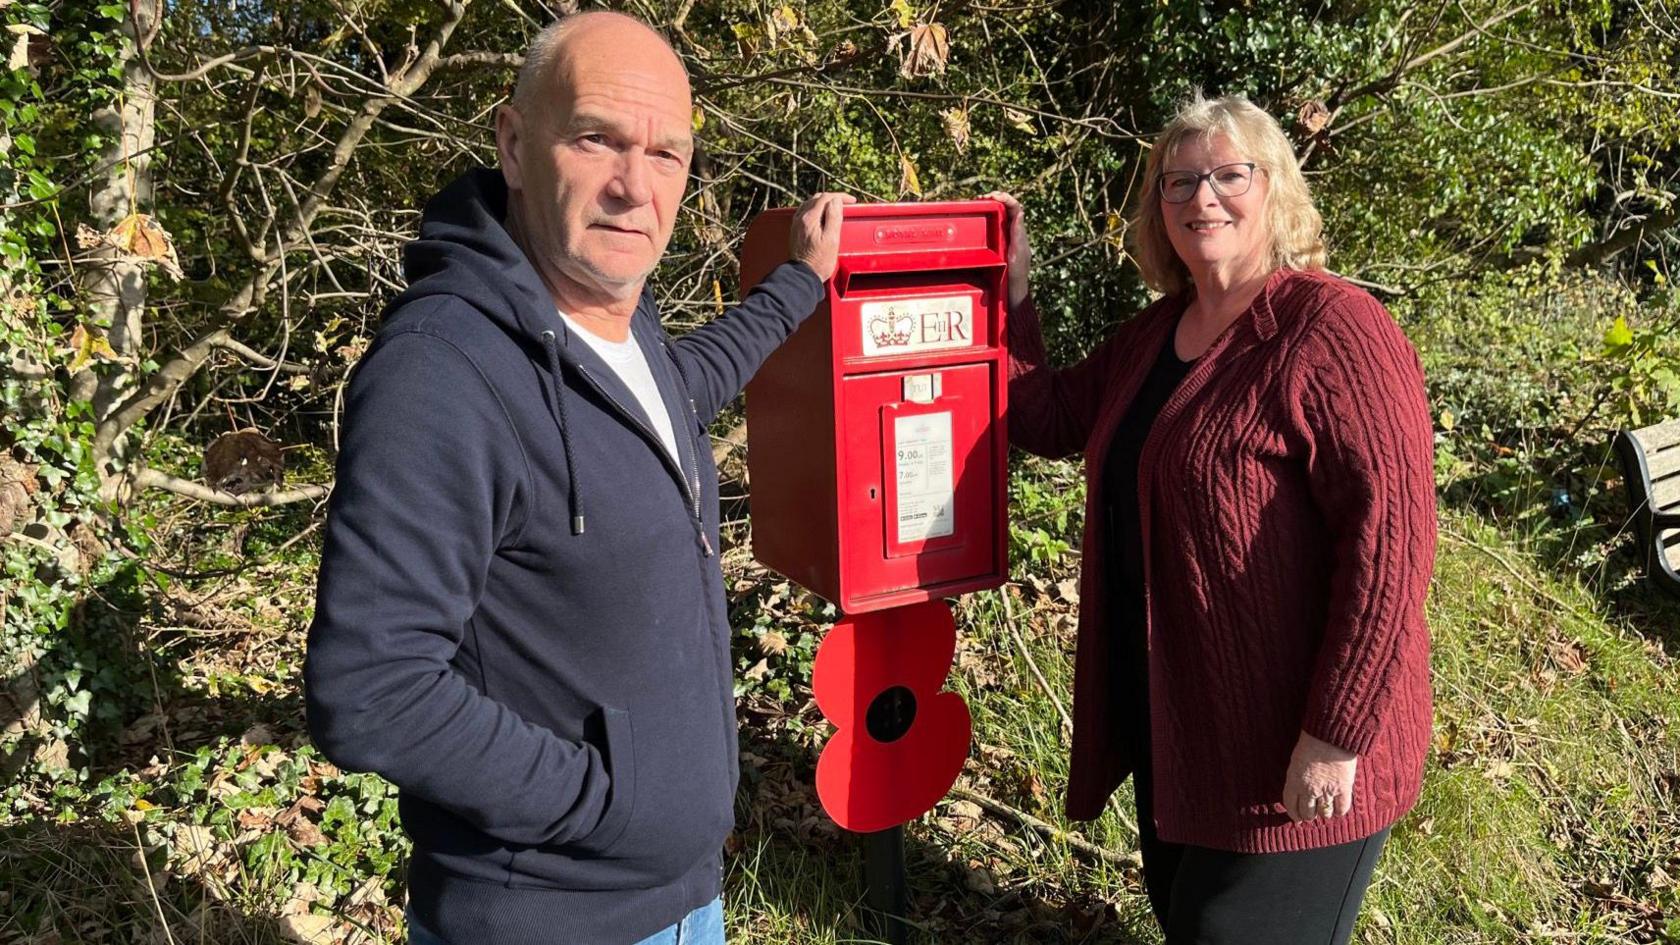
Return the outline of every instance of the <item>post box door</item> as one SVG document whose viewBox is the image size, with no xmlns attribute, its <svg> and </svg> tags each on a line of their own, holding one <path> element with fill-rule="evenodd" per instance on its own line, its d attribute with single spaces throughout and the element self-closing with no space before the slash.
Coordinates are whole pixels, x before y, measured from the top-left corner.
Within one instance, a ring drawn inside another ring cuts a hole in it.
<svg viewBox="0 0 1680 945">
<path fill-rule="evenodd" d="M 842 414 L 845 430 L 842 518 L 846 526 L 845 558 L 852 575 L 851 594 L 865 596 L 968 579 L 988 573 L 993 566 L 997 508 L 995 446 L 989 432 L 995 381 L 993 364 L 981 363 L 851 376 L 842 379 Z"/>
</svg>

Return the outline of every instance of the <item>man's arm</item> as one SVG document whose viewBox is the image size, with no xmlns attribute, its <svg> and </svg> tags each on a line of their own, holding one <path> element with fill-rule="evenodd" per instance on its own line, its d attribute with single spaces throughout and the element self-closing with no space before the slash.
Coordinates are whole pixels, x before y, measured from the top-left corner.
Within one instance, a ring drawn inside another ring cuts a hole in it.
<svg viewBox="0 0 1680 945">
<path fill-rule="evenodd" d="M 611 782 L 596 748 L 561 738 L 478 691 L 450 665 L 481 595 L 494 548 L 521 524 L 529 490 L 528 469 L 509 420 L 476 367 L 451 342 L 419 331 L 388 337 L 360 364 L 350 386 L 336 485 L 331 497 L 314 615 L 307 646 L 305 685 L 309 729 L 324 755 L 343 768 L 378 772 L 403 790 L 448 809 L 491 836 L 513 843 L 563 842 L 593 830 L 606 807 Z"/>
<path fill-rule="evenodd" d="M 773 270 L 740 304 L 718 318 L 672 342 L 672 352 L 682 370 L 701 421 L 708 425 L 731 399 L 738 395 L 765 359 L 814 311 L 822 296 L 822 285 L 832 276 L 836 266 L 843 207 L 856 199 L 848 195 L 822 192 L 804 203 L 793 219 L 789 238 L 789 262 Z"/>
</svg>

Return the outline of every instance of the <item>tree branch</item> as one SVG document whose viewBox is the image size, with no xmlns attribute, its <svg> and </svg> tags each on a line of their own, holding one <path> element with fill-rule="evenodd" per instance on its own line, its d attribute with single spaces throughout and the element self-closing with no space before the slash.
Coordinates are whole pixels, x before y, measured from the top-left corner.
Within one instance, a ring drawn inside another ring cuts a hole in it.
<svg viewBox="0 0 1680 945">
<path fill-rule="evenodd" d="M 298 502 L 317 500 L 329 495 L 332 484 L 303 486 L 295 489 L 237 495 L 147 468 L 139 471 L 134 480 L 136 488 L 156 488 L 219 506 L 247 508 L 276 506 Z"/>
<path fill-rule="evenodd" d="M 1666 210 L 1652 213 L 1637 223 L 1627 226 L 1608 239 L 1581 247 L 1571 252 L 1566 261 L 1573 266 L 1590 267 L 1597 266 L 1623 250 L 1637 246 L 1645 237 L 1657 235 L 1680 224 L 1680 202 Z"/>
<path fill-rule="evenodd" d="M 21 353 L 14 352 L 4 366 L 4 375 L 26 379 L 43 379 L 52 375 L 52 369 L 33 360 Z"/>
<path fill-rule="evenodd" d="M 1091 842 L 1077 834 L 1062 830 L 1049 823 L 995 799 L 957 784 L 951 789 L 950 795 L 959 799 L 968 801 L 996 815 L 1008 817 L 1052 840 L 1064 843 L 1075 850 L 1086 855 L 1123 868 L 1137 868 L 1141 866 L 1141 857 L 1137 852 L 1123 853 L 1107 849 Z"/>
<path fill-rule="evenodd" d="M 1537 5 L 1538 0 L 1531 1 L 1495 15 L 1480 25 L 1473 24 L 1470 30 L 1454 39 L 1416 56 L 1400 64 L 1387 75 L 1374 80 L 1350 91 L 1337 93 L 1328 104 L 1333 114 L 1339 112 L 1345 105 L 1365 96 L 1386 91 L 1396 86 L 1404 76 L 1430 62 L 1454 51 L 1473 38 L 1482 34 L 1489 28 L 1526 11 Z"/>
<path fill-rule="evenodd" d="M 297 215 L 284 234 L 277 236 L 274 248 L 266 251 L 259 267 L 220 307 L 214 324 L 225 326 L 238 322 L 262 305 L 269 284 L 282 267 L 284 254 L 307 242 L 308 231 L 361 143 L 382 111 L 395 101 L 408 98 L 426 82 L 440 62 L 440 52 L 461 21 L 470 0 L 448 0 L 445 18 L 420 55 L 386 86 L 387 94 L 370 98 L 340 136 L 327 165 L 298 205 Z M 129 397 L 115 407 L 97 429 L 93 446 L 95 461 L 104 469 L 120 436 L 168 397 L 200 368 L 212 350 L 218 347 L 238 351 L 226 326 L 200 337 L 153 375 Z M 273 47 L 253 47 L 230 56 L 240 58 L 277 50 Z"/>
<path fill-rule="evenodd" d="M 521 68 L 525 59 L 522 54 L 487 51 L 472 51 L 454 54 L 441 58 L 438 63 L 438 68 L 451 69 L 474 65 L 486 65 L 501 66 L 513 69 Z"/>
<path fill-rule="evenodd" d="M 230 339 L 229 329 L 221 328 L 199 338 L 147 379 L 129 398 L 117 406 L 107 418 L 98 424 L 92 446 L 95 461 L 102 468 L 109 460 L 118 437 L 168 397 L 195 373 L 214 350 Z"/>
<path fill-rule="evenodd" d="M 212 342 L 215 346 L 235 353 L 261 367 L 267 369 L 277 369 L 283 373 L 308 375 L 314 372 L 306 365 L 288 361 L 277 361 L 264 355 L 229 337 Z"/>
</svg>

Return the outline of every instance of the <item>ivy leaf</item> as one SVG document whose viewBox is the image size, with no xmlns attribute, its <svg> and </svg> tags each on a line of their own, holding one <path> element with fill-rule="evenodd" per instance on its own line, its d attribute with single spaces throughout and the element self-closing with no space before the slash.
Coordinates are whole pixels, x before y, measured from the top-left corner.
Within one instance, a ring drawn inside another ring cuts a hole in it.
<svg viewBox="0 0 1680 945">
<path fill-rule="evenodd" d="M 909 29 L 915 20 L 915 13 L 907 0 L 893 0 L 889 7 L 889 11 L 895 15 L 901 29 Z"/>
<path fill-rule="evenodd" d="M 1603 340 L 1606 347 L 1612 353 L 1617 352 L 1630 346 L 1633 341 L 1633 334 L 1626 321 L 1625 316 L 1618 316 L 1613 324 L 1605 331 Z"/>
</svg>

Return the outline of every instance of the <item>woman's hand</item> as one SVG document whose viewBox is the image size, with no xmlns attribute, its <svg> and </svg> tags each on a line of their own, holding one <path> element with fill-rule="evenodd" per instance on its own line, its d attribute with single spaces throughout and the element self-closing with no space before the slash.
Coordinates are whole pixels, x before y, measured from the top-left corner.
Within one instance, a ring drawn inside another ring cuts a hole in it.
<svg viewBox="0 0 1680 945">
<path fill-rule="evenodd" d="M 1282 801 L 1293 821 L 1299 822 L 1347 815 L 1351 808 L 1358 756 L 1312 736 L 1302 731 L 1293 751 L 1284 787 Z"/>
<path fill-rule="evenodd" d="M 1005 223 L 1009 246 L 1007 262 L 1008 282 L 1008 306 L 1012 310 L 1020 305 L 1026 298 L 1029 288 L 1030 250 L 1022 205 L 1013 195 L 1002 191 L 992 191 L 985 196 L 1003 203 L 1006 209 Z"/>
</svg>

